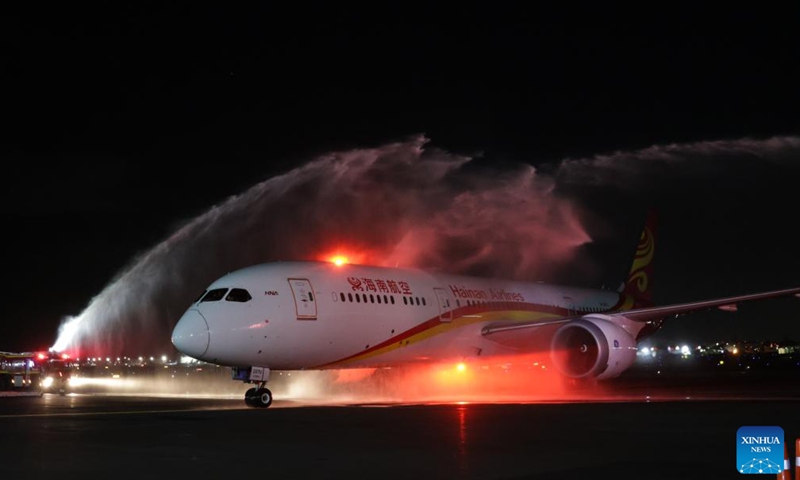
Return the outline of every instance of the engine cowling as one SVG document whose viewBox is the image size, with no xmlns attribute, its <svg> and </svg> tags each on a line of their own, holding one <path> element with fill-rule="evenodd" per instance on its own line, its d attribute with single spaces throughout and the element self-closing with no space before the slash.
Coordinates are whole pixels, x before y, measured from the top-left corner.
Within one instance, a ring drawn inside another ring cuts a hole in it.
<svg viewBox="0 0 800 480">
<path fill-rule="evenodd" d="M 616 377 L 633 364 L 636 358 L 636 339 L 619 325 L 599 315 L 595 316 L 590 315 L 567 323 L 556 331 L 551 342 L 551 356 L 556 369 L 565 376 L 576 379 L 599 380 Z"/>
</svg>

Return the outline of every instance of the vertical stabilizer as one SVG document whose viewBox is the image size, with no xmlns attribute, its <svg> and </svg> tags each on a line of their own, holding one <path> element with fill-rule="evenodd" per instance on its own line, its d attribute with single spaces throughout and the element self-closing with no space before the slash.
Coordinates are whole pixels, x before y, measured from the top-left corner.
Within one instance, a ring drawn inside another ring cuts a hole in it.
<svg viewBox="0 0 800 480">
<path fill-rule="evenodd" d="M 632 265 L 624 285 L 623 292 L 633 298 L 635 308 L 653 306 L 653 262 L 656 243 L 655 238 L 657 222 L 657 214 L 656 210 L 649 210 L 647 214 L 644 226 L 636 250 Z"/>
</svg>

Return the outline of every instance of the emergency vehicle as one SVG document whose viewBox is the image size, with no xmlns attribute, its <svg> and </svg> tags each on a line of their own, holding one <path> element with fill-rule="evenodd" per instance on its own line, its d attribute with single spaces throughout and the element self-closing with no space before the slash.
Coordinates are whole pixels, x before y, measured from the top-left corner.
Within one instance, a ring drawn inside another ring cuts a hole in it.
<svg viewBox="0 0 800 480">
<path fill-rule="evenodd" d="M 0 352 L 0 392 L 34 393 L 37 392 L 41 393 L 42 367 L 42 363 L 36 353 L 30 352 L 15 353 L 9 352 Z"/>
<path fill-rule="evenodd" d="M 43 393 L 57 393 L 61 395 L 66 395 L 74 364 L 73 366 L 69 355 L 50 352 L 37 354 L 37 356 L 42 362 L 42 377 L 41 388 Z"/>
</svg>

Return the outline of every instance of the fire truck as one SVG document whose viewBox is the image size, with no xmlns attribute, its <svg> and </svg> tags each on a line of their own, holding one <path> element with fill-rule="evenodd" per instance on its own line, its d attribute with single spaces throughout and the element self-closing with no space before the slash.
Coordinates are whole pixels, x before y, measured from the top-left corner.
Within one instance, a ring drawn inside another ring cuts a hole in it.
<svg viewBox="0 0 800 480">
<path fill-rule="evenodd" d="M 72 371 L 72 366 L 70 358 L 67 354 L 60 354 L 51 353 L 48 355 L 38 355 L 44 362 L 42 365 L 42 377 L 41 388 L 43 393 L 57 393 L 64 396 L 67 392 Z"/>
<path fill-rule="evenodd" d="M 5 352 L 0 352 L 0 393 L 20 393 L 37 394 L 41 395 L 42 365 L 36 353 L 28 352 L 19 353 Z"/>
</svg>

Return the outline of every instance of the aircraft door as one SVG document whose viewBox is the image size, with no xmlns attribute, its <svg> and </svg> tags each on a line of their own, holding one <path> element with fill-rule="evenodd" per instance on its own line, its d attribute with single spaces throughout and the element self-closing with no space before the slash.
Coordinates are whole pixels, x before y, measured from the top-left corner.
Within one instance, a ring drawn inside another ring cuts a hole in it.
<svg viewBox="0 0 800 480">
<path fill-rule="evenodd" d="M 309 280 L 305 279 L 289 278 L 288 281 L 290 285 L 292 292 L 296 308 L 297 320 L 316 320 L 317 312 L 315 297 Z"/>
<path fill-rule="evenodd" d="M 445 289 L 441 288 L 434 288 L 434 291 L 437 298 L 439 307 L 440 315 L 440 321 L 445 322 L 452 322 L 452 312 L 451 307 L 450 300 Z"/>
</svg>

